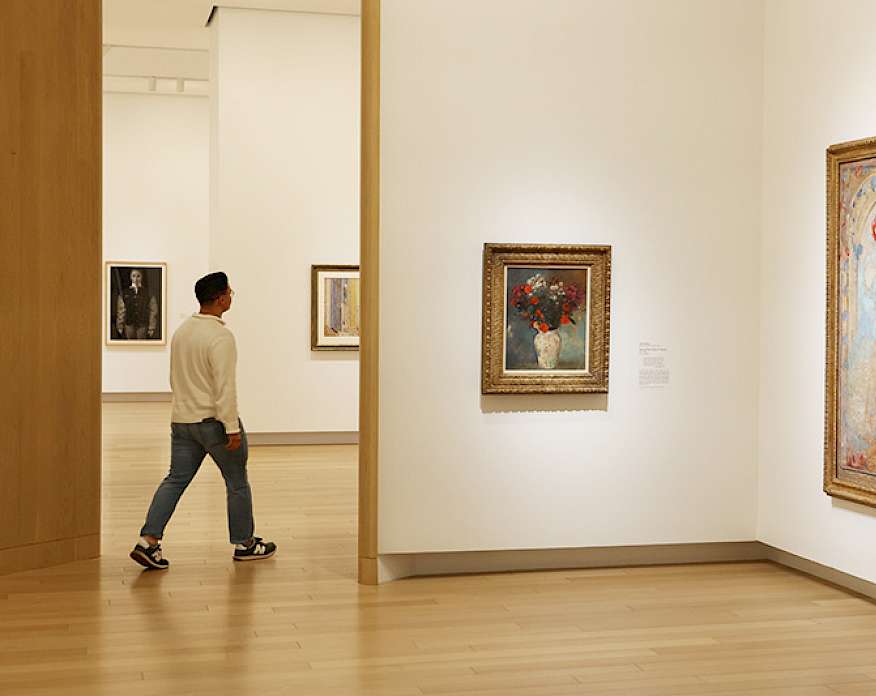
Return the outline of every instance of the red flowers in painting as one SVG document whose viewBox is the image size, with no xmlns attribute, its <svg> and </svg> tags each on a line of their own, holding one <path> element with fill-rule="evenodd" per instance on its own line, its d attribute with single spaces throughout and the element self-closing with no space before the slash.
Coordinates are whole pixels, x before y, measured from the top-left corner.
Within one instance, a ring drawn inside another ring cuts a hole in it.
<svg viewBox="0 0 876 696">
<path fill-rule="evenodd" d="M 562 325 L 575 324 L 574 314 L 582 305 L 585 299 L 585 291 L 574 283 L 565 283 L 557 278 L 547 279 L 539 272 L 524 283 L 518 284 L 511 289 L 510 303 L 520 316 L 528 320 L 530 327 L 543 333 L 557 329 Z"/>
</svg>

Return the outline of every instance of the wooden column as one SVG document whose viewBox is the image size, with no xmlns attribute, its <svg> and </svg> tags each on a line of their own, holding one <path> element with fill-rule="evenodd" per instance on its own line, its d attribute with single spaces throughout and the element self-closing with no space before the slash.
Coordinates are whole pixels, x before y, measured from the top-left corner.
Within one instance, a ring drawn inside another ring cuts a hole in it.
<svg viewBox="0 0 876 696">
<path fill-rule="evenodd" d="M 101 443 L 100 429 L 101 340 L 101 0 L 2 0 L 0 8 L 0 296 L 0 574 L 96 556 L 99 552 Z"/>
<path fill-rule="evenodd" d="M 361 245 L 360 254 L 361 276 L 360 402 L 359 520 L 359 581 L 363 584 L 377 584 L 378 526 L 379 363 L 379 251 L 380 195 L 380 0 L 362 0 L 361 28 L 362 32 L 361 129 Z"/>
</svg>

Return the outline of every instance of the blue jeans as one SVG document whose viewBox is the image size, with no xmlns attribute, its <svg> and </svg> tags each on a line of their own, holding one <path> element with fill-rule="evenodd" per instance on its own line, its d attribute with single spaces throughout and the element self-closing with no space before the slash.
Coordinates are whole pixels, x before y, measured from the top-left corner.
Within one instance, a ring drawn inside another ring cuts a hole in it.
<svg viewBox="0 0 876 696">
<path fill-rule="evenodd" d="M 227 494 L 227 512 L 230 541 L 234 544 L 243 543 L 252 538 L 254 531 L 251 491 L 247 476 L 248 443 L 245 430 L 241 421 L 241 447 L 234 452 L 226 450 L 227 436 L 222 422 L 211 419 L 198 423 L 171 423 L 171 460 L 170 471 L 156 490 L 140 535 L 162 539 L 165 529 L 183 493 L 196 474 L 206 455 L 210 454 L 218 466 L 226 484 Z"/>
</svg>

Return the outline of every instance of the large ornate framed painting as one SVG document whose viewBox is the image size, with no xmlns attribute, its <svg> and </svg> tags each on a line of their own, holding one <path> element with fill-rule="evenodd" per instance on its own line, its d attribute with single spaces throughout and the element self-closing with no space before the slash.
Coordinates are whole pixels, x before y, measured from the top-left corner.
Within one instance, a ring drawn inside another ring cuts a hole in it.
<svg viewBox="0 0 876 696">
<path fill-rule="evenodd" d="M 483 264 L 482 394 L 581 393 L 606 393 L 608 389 L 611 248 L 607 246 L 572 245 L 485 244 Z"/>
<path fill-rule="evenodd" d="M 824 491 L 830 495 L 876 506 L 876 138 L 830 146 L 827 151 L 827 327 Z"/>
<path fill-rule="evenodd" d="M 311 272 L 311 350 L 358 350 L 360 342 L 360 273 L 358 265 L 314 265 Z"/>
<path fill-rule="evenodd" d="M 105 263 L 105 339 L 108 346 L 166 346 L 167 264 L 162 262 L 118 262 L 113 261 Z"/>
</svg>

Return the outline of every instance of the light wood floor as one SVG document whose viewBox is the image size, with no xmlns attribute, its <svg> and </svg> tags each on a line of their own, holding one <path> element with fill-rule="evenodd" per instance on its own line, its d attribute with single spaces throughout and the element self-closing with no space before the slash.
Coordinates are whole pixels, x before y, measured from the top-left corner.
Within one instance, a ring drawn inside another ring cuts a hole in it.
<svg viewBox="0 0 876 696">
<path fill-rule="evenodd" d="M 233 565 L 226 539 L 223 483 L 209 459 L 179 506 L 164 545 L 173 567 L 167 573 L 144 573 L 127 558 L 152 492 L 168 465 L 167 406 L 110 404 L 105 407 L 104 552 L 102 559 L 0 578 L 0 694 L 137 695 L 236 694 L 323 696 L 458 694 L 485 696 L 740 694 L 796 696 L 876 695 L 876 605 L 768 563 L 533 573 L 406 580 L 377 588 L 359 587 L 354 580 L 356 450 L 352 447 L 274 447 L 253 449 L 250 467 L 259 531 L 279 542 L 280 551 L 273 561 Z"/>
</svg>

